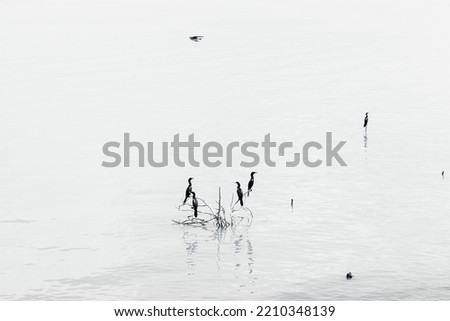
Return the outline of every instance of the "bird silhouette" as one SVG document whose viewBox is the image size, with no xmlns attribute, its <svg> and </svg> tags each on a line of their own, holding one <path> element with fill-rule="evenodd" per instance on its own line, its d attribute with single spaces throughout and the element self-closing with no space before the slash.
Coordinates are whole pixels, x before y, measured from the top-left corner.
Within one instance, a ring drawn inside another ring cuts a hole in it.
<svg viewBox="0 0 450 321">
<path fill-rule="evenodd" d="M 191 36 L 189 37 L 190 39 L 191 40 L 195 42 L 198 42 L 203 39 L 203 36 Z"/>
<path fill-rule="evenodd" d="M 236 182 L 237 186 L 237 193 L 240 204 L 242 206 L 244 205 L 243 200 L 243 193 L 239 182 Z"/>
<path fill-rule="evenodd" d="M 191 180 L 193 179 L 192 177 L 188 179 L 188 187 L 186 189 L 185 194 L 185 198 L 183 202 L 183 206 L 184 205 L 191 194 L 192 192 L 192 185 Z"/>
<path fill-rule="evenodd" d="M 195 192 L 192 191 L 191 193 L 192 195 L 192 207 L 194 211 L 194 217 L 197 217 L 198 215 L 198 201 L 197 201 Z"/>
<path fill-rule="evenodd" d="M 369 118 L 368 117 L 368 112 L 366 112 L 364 120 L 364 124 L 363 127 L 366 128 L 367 128 Z"/>
<path fill-rule="evenodd" d="M 253 171 L 250 175 L 251 175 L 251 177 L 248 183 L 248 189 L 247 193 L 248 197 L 250 195 L 250 191 L 252 191 L 252 188 L 254 184 L 254 174 L 258 173 Z"/>
</svg>

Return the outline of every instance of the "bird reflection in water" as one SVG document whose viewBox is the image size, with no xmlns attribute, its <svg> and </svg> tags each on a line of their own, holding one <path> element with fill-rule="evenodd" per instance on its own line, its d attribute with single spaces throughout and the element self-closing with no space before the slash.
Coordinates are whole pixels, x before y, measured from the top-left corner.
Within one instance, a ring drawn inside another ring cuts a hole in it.
<svg viewBox="0 0 450 321">
<path fill-rule="evenodd" d="M 364 145 L 365 159 L 365 163 L 367 166 L 368 150 L 368 136 L 366 132 L 364 135 Z"/>
<path fill-rule="evenodd" d="M 232 233 L 232 239 L 234 246 L 234 253 L 233 258 L 235 262 L 234 267 L 234 278 L 239 281 L 239 292 L 244 288 L 249 287 L 250 294 L 254 294 L 253 289 L 255 282 L 257 278 L 254 274 L 254 269 L 253 246 L 251 241 L 248 235 L 248 229 L 243 229 L 239 230 L 233 228 Z"/>
<path fill-rule="evenodd" d="M 199 244 L 196 234 L 190 233 L 186 228 L 183 234 L 183 240 L 186 246 L 186 254 L 187 252 L 186 264 L 188 265 L 187 274 L 190 275 L 195 275 L 196 265 L 195 257 L 195 253 L 197 252 Z"/>
<path fill-rule="evenodd" d="M 257 279 L 254 272 L 253 246 L 248 234 L 249 226 L 234 226 L 227 229 L 219 229 L 211 227 L 201 227 L 197 228 L 187 227 L 183 229 L 183 240 L 186 246 L 186 253 L 187 275 L 191 277 L 201 272 L 202 277 L 227 280 L 235 278 L 239 293 L 244 288 L 248 288 L 250 294 L 253 294 L 253 289 Z M 216 269 L 210 269 L 199 264 L 204 258 L 215 254 L 216 258 Z"/>
</svg>

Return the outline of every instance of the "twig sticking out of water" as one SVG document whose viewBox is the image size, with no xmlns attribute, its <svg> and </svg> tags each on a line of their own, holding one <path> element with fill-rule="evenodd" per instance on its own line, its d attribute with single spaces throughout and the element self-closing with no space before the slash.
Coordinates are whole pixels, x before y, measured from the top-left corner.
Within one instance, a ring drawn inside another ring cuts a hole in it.
<svg viewBox="0 0 450 321">
<path fill-rule="evenodd" d="M 215 215 L 216 221 L 216 226 L 219 228 L 226 228 L 230 226 L 231 225 L 226 219 L 225 214 L 225 210 L 221 204 L 221 189 L 219 186 L 219 192 L 218 196 L 219 198 L 218 203 L 216 200 L 216 202 L 218 205 L 216 216 Z"/>
</svg>

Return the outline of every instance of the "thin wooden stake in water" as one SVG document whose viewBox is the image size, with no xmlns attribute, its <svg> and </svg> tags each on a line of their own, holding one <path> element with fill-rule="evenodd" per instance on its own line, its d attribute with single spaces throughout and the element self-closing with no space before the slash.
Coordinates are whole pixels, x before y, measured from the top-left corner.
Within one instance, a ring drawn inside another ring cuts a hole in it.
<svg viewBox="0 0 450 321">
<path fill-rule="evenodd" d="M 291 211 L 293 211 L 294 201 L 295 200 L 291 199 Z"/>
</svg>

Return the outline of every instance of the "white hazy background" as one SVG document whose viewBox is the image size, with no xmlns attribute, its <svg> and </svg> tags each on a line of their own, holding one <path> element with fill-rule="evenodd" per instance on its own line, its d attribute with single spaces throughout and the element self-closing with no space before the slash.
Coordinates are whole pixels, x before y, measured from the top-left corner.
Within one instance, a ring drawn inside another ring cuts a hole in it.
<svg viewBox="0 0 450 321">
<path fill-rule="evenodd" d="M 450 44 L 449 1 L 232 1 L 68 1 L 42 1 L 2 0 L 0 6 L 0 300 L 421 300 L 450 299 L 450 128 Z M 324 143 L 326 131 L 332 131 L 335 139 L 348 141 L 341 153 L 349 167 L 294 168 L 258 166 L 254 190 L 247 204 L 255 214 L 252 226 L 223 230 L 177 226 L 170 221 L 181 217 L 177 209 L 191 175 L 197 195 L 214 203 L 220 185 L 227 205 L 238 179 L 246 187 L 251 169 L 236 167 L 204 168 L 101 167 L 103 143 L 123 140 L 123 132 L 130 132 L 133 140 L 158 143 L 194 133 L 201 142 L 259 141 L 269 132 L 275 141 L 294 141 L 298 147 L 311 139 Z M 365 147 L 362 125 L 365 111 L 370 113 L 368 137 Z M 205 35 L 199 44 L 188 40 L 190 35 Z M 350 282 L 344 278 L 349 270 L 356 275 Z M 448 180 L 441 179 L 441 170 L 448 170 Z M 295 200 L 294 212 L 290 208 L 290 198 Z"/>
</svg>

